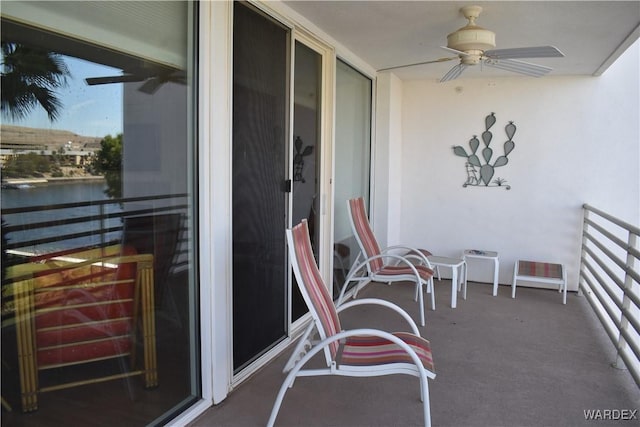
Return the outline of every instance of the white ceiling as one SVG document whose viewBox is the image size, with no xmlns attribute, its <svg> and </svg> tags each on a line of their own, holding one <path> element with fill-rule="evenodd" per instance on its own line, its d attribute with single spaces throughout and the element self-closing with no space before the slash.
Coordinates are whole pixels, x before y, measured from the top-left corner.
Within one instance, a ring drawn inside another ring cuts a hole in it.
<svg viewBox="0 0 640 427">
<path fill-rule="evenodd" d="M 447 45 L 446 36 L 468 23 L 460 11 L 461 6 L 473 4 L 482 6 L 483 10 L 475 24 L 496 33 L 496 49 L 548 45 L 554 45 L 565 54 L 564 58 L 525 59 L 523 60 L 554 68 L 550 75 L 599 75 L 629 46 L 638 39 L 640 32 L 640 1 L 483 1 L 479 2 L 441 1 L 318 1 L 307 0 L 284 2 L 377 70 L 400 65 L 454 56 L 439 47 Z M 393 70 L 402 79 L 439 78 L 459 61 L 451 61 Z M 487 67 L 475 66 L 464 71 L 463 78 L 511 76 L 516 74 Z"/>
</svg>

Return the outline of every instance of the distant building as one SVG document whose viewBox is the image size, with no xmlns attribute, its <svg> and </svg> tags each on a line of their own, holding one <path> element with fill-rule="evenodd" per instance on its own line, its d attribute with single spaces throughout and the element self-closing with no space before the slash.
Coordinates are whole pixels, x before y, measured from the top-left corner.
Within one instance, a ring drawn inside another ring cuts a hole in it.
<svg viewBox="0 0 640 427">
<path fill-rule="evenodd" d="M 68 131 L 32 128 L 8 125 L 1 125 L 0 130 L 0 166 L 4 165 L 9 158 L 30 153 L 48 156 L 55 154 L 61 154 L 60 150 L 62 149 L 65 163 L 69 165 L 84 166 L 90 163 L 96 151 L 100 151 L 100 142 L 102 138 L 82 136 Z"/>
</svg>

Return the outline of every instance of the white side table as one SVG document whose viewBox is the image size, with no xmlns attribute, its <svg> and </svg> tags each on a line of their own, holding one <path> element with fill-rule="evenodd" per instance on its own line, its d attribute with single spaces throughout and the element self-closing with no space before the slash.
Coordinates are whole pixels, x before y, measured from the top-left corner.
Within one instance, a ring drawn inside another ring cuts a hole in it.
<svg viewBox="0 0 640 427">
<path fill-rule="evenodd" d="M 497 296 L 498 286 L 499 261 L 498 252 L 481 250 L 467 249 L 463 251 L 463 259 L 466 263 L 466 260 L 470 258 L 490 260 L 493 260 L 494 264 L 493 296 Z M 465 268 L 465 278 L 464 276 L 465 288 L 466 285 L 468 273 Z"/>
<path fill-rule="evenodd" d="M 451 281 L 452 285 L 451 306 L 452 308 L 456 308 L 457 302 L 457 293 L 459 290 L 463 280 L 458 280 L 458 269 L 461 269 L 460 278 L 466 277 L 466 264 L 464 259 L 453 258 L 430 255 L 427 258 L 433 267 L 450 267 L 452 270 L 452 277 Z M 466 282 L 465 280 L 464 285 L 463 299 L 466 299 Z"/>
</svg>

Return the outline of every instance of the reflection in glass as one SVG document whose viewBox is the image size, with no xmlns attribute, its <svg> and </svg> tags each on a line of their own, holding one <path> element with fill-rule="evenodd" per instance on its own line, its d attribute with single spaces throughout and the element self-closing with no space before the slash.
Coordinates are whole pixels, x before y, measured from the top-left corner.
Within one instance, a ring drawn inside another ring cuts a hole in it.
<svg viewBox="0 0 640 427">
<path fill-rule="evenodd" d="M 155 13 L 139 26 L 154 25 L 153 18 L 170 17 L 171 31 L 178 27 L 182 34 L 192 34 L 194 8 L 189 2 L 50 2 L 33 3 L 40 13 L 28 14 L 24 3 L 14 2 L 2 11 L 2 126 L 1 130 L 2 200 L 2 398 L 14 411 L 3 414 L 3 424 L 33 423 L 39 425 L 63 425 L 72 419 L 79 425 L 143 425 L 169 419 L 200 396 L 196 309 L 198 305 L 195 263 L 194 132 L 192 128 L 192 54 L 184 35 L 158 51 L 125 28 L 116 33 L 100 32 L 90 20 L 112 16 L 113 26 L 135 20 L 142 8 L 154 8 Z M 78 24 L 55 32 L 56 12 L 77 20 Z M 124 47 L 117 37 L 128 37 L 127 54 L 119 51 Z"/>
<path fill-rule="evenodd" d="M 371 141 L 371 119 L 372 81 L 342 61 L 338 60 L 336 80 L 336 122 L 335 167 L 334 258 L 334 297 L 338 295 L 349 268 L 359 251 L 351 229 L 347 211 L 347 199 L 363 196 L 366 206 L 369 202 Z"/>
<path fill-rule="evenodd" d="M 294 172 L 293 189 L 293 208 L 292 225 L 298 224 L 303 218 L 308 220 L 311 241 L 314 252 L 317 257 L 318 252 L 320 231 L 318 226 L 321 222 L 317 216 L 319 205 L 319 171 L 318 156 L 321 151 L 319 134 L 320 130 L 321 84 L 321 72 L 322 58 L 320 54 L 296 40 L 295 47 L 294 93 L 294 120 L 293 125 L 294 139 L 293 168 Z M 306 313 L 308 309 L 296 284 L 292 288 L 292 321 L 296 320 Z"/>
</svg>

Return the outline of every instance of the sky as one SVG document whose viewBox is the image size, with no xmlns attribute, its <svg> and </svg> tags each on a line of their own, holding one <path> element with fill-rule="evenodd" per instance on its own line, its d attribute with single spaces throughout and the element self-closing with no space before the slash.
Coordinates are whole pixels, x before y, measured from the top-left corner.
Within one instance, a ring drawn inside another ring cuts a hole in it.
<svg viewBox="0 0 640 427">
<path fill-rule="evenodd" d="M 6 117 L 2 117 L 2 122 L 6 124 L 46 129 L 67 130 L 82 136 L 101 137 L 108 135 L 115 135 L 122 132 L 123 117 L 122 113 L 123 93 L 123 85 L 119 83 L 89 86 L 84 79 L 88 77 L 99 77 L 121 75 L 120 70 L 71 57 L 62 56 L 72 76 L 67 79 L 68 86 L 58 89 L 57 95 L 62 104 L 62 108 L 59 117 L 56 121 L 51 122 L 43 108 L 38 105 L 28 116 L 21 120 L 12 120 Z"/>
</svg>

